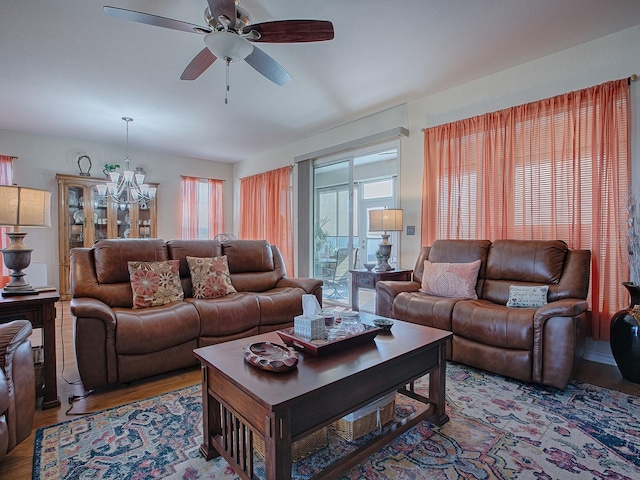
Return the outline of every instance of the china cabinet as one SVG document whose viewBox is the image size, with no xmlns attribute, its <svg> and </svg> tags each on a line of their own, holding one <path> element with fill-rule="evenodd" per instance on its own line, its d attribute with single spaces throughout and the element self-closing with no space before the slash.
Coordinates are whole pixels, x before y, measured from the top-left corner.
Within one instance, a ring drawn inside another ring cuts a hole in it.
<svg viewBox="0 0 640 480">
<path fill-rule="evenodd" d="M 57 174 L 58 188 L 59 263 L 60 289 L 61 299 L 66 300 L 71 299 L 69 278 L 70 258 L 70 249 L 78 247 L 90 247 L 98 240 L 108 238 L 157 238 L 157 224 L 156 199 L 149 202 L 132 205 L 120 204 L 101 198 L 98 193 L 96 186 L 105 183 L 106 179 L 92 177 Z M 149 183 L 150 186 L 158 187 L 158 183 Z"/>
</svg>

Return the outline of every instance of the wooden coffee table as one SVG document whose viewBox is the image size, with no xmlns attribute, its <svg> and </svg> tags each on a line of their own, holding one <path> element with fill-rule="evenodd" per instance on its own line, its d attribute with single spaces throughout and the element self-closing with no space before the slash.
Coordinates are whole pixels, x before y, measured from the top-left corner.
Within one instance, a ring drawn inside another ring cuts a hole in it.
<svg viewBox="0 0 640 480">
<path fill-rule="evenodd" d="M 287 372 L 275 373 L 261 370 L 246 363 L 243 358 L 243 347 L 253 342 L 268 341 L 282 344 L 280 337 L 274 332 L 193 350 L 201 363 L 203 382 L 203 442 L 200 451 L 207 460 L 222 455 L 242 479 L 254 479 L 253 447 L 256 434 L 264 441 L 266 480 L 287 480 L 291 478 L 292 443 L 388 393 L 398 391 L 423 403 L 424 407 L 366 443 L 347 456 L 340 459 L 312 478 L 317 479 L 333 478 L 349 469 L 422 420 L 440 425 L 449 420 L 445 410 L 445 346 L 450 332 L 395 320 L 391 334 L 380 333 L 373 341 L 322 357 L 316 357 L 301 353 L 297 368 Z M 424 397 L 413 390 L 413 381 L 429 373 L 429 397 Z M 362 315 L 365 323 L 374 316 Z"/>
</svg>

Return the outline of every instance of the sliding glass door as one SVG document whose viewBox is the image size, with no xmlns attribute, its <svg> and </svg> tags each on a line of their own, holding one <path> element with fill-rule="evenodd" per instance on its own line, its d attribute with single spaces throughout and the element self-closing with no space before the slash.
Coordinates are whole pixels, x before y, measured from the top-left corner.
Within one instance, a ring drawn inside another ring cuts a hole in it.
<svg viewBox="0 0 640 480">
<path fill-rule="evenodd" d="M 373 209 L 396 208 L 398 196 L 396 190 L 398 166 L 398 142 L 387 144 L 351 152 L 347 155 L 316 159 L 313 170 L 313 276 L 324 280 L 323 297 L 333 303 L 350 305 L 350 269 L 359 268 L 366 263 L 376 263 L 376 251 L 381 240 L 379 232 L 370 233 L 368 226 L 368 212 Z M 392 243 L 399 243 L 397 238 L 391 237 Z"/>
</svg>

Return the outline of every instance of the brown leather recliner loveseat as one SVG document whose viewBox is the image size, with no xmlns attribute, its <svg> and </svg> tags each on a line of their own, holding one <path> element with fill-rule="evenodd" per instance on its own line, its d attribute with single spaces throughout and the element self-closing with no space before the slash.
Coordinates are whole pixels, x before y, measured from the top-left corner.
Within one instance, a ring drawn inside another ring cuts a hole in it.
<svg viewBox="0 0 640 480">
<path fill-rule="evenodd" d="M 32 330 L 31 322 L 25 320 L 16 320 L 0 325 L 0 460 L 4 457 L 22 441 L 31 434 L 33 424 L 36 400 L 35 383 L 35 376 L 31 344 L 29 340 Z"/>
<path fill-rule="evenodd" d="M 198 364 L 192 349 L 292 326 L 294 317 L 302 313 L 302 294 L 313 294 L 322 301 L 322 280 L 287 277 L 283 260 L 277 247 L 260 240 L 172 240 L 166 242 L 161 239 L 100 239 L 92 248 L 76 248 L 71 250 L 71 314 L 76 317 L 75 345 L 78 368 L 85 389 L 89 390 L 112 384 L 128 382 Z M 179 273 L 185 300 L 146 308 L 133 308 L 133 295 L 128 268 L 128 261 L 156 262 L 179 259 Z M 238 292 L 215 298 L 194 298 L 190 272 L 186 257 L 217 257 L 226 255 L 232 284 Z"/>
<path fill-rule="evenodd" d="M 451 331 L 453 335 L 447 350 L 447 357 L 451 360 L 528 382 L 533 382 L 564 389 L 583 355 L 586 335 L 589 331 L 586 300 L 588 292 L 591 254 L 589 250 L 571 250 L 564 241 L 476 240 L 437 240 L 431 247 L 422 247 L 416 263 L 412 281 L 385 281 L 377 283 L 376 314 Z M 481 260 L 475 289 L 478 299 L 444 297 L 431 295 L 421 292 L 425 260 L 435 263 L 465 263 Z M 511 285 L 522 286 L 548 286 L 547 303 L 537 308 L 515 308 L 506 306 Z"/>
</svg>

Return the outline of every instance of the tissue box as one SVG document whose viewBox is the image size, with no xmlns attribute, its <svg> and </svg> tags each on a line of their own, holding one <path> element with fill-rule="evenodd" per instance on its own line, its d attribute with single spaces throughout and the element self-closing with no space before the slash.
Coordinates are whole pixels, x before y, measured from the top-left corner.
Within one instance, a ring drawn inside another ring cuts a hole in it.
<svg viewBox="0 0 640 480">
<path fill-rule="evenodd" d="M 302 337 L 309 340 L 322 339 L 326 339 L 326 332 L 324 320 L 324 317 L 319 315 L 313 316 L 309 316 L 299 315 L 294 318 L 294 335 Z"/>
</svg>

